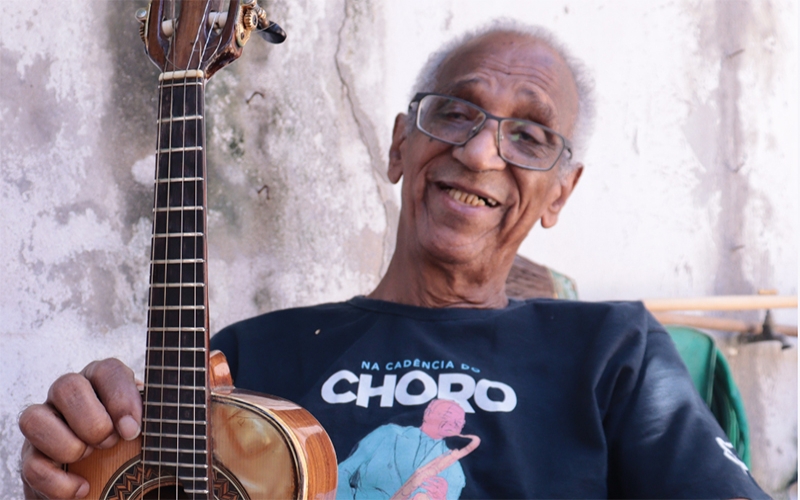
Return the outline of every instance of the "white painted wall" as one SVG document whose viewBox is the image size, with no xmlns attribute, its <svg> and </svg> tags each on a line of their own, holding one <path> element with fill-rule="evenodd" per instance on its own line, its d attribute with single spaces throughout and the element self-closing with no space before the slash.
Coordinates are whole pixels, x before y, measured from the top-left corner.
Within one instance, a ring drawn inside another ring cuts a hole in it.
<svg viewBox="0 0 800 500">
<path fill-rule="evenodd" d="M 272 2 L 274 15 L 290 34 L 286 45 L 271 48 L 252 40 L 242 58 L 209 83 L 211 316 L 213 329 L 268 309 L 346 298 L 374 286 L 392 248 L 398 198 L 383 173 L 394 114 L 405 110 L 415 73 L 430 52 L 448 38 L 498 15 L 550 27 L 594 73 L 598 97 L 598 122 L 581 182 L 556 228 L 531 232 L 520 253 L 576 278 L 582 298 L 592 300 L 750 293 L 769 287 L 783 294 L 797 294 L 798 94 L 798 4 L 792 0 L 504 1 L 453 0 L 421 1 L 293 0 Z M 154 113 L 154 67 L 144 60 L 131 14 L 141 2 L 49 0 L 32 5 L 3 1 L 0 19 L 0 214 L 0 274 L 7 286 L 0 296 L 0 373 L 7 385 L 0 416 L 0 497 L 18 496 L 16 418 L 23 405 L 41 401 L 52 378 L 98 357 L 115 355 L 140 368 L 142 361 Z M 797 352 L 772 345 L 742 346 L 721 338 L 745 397 L 754 440 L 753 473 L 772 494 L 781 498 L 797 469 Z M 781 311 L 777 321 L 797 324 L 796 311 Z M 758 320 L 755 312 L 740 317 Z"/>
</svg>

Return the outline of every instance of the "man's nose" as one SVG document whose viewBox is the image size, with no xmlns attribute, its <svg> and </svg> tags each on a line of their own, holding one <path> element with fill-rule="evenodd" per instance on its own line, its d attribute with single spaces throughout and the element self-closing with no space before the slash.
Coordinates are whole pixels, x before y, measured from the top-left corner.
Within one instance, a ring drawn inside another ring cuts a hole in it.
<svg viewBox="0 0 800 500">
<path fill-rule="evenodd" d="M 479 171 L 488 170 L 501 170 L 506 167 L 506 163 L 499 155 L 499 151 L 497 141 L 497 133 L 498 123 L 494 120 L 487 120 L 479 132 L 466 143 L 462 146 L 453 148 L 453 156 L 471 170 Z"/>
</svg>

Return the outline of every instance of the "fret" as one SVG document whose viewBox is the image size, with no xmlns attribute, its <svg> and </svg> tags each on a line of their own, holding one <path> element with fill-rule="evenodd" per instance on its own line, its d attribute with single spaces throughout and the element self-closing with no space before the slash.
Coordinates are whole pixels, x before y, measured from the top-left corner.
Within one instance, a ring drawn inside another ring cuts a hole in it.
<svg viewBox="0 0 800 500">
<path fill-rule="evenodd" d="M 165 372 L 168 371 L 191 372 L 206 372 L 204 367 L 191 366 L 185 365 L 183 366 L 151 366 L 151 368 L 156 368 L 161 369 L 163 368 Z"/>
<path fill-rule="evenodd" d="M 188 387 L 184 385 L 172 384 L 150 383 L 146 386 L 150 388 L 161 389 L 185 389 Z M 198 389 L 188 389 L 191 390 L 200 390 Z"/>
<path fill-rule="evenodd" d="M 191 116 L 203 114 L 203 86 L 199 84 L 188 83 L 179 85 L 173 84 L 164 84 L 160 85 L 160 109 L 159 116 L 163 117 L 168 116 L 172 117 L 177 116 Z"/>
<path fill-rule="evenodd" d="M 169 236 L 153 236 L 152 240 L 151 255 L 151 262 L 157 264 L 168 264 L 199 263 L 204 262 L 204 240 L 203 236 L 187 236 L 170 234 Z"/>
<path fill-rule="evenodd" d="M 194 121 L 179 120 L 159 125 L 158 137 L 159 152 L 186 151 L 202 149 L 203 143 L 203 131 L 202 122 Z"/>
<path fill-rule="evenodd" d="M 171 351 L 196 351 L 201 352 L 205 351 L 205 347 L 164 347 L 158 346 L 160 347 L 154 347 L 146 349 L 148 350 Z M 181 386 L 176 386 L 179 387 Z"/>
<path fill-rule="evenodd" d="M 205 463 L 199 462 L 194 465 L 189 465 L 184 463 L 180 463 L 176 461 L 171 461 L 159 460 L 159 457 L 151 458 L 153 457 L 145 457 L 142 461 L 143 465 L 182 468 L 189 469 L 193 472 L 187 472 L 186 476 L 177 476 L 182 479 L 183 477 L 187 478 L 191 481 L 199 481 L 201 476 L 193 474 L 194 470 L 191 469 L 196 469 L 203 475 L 208 468 L 208 467 Z M 186 488 L 183 489 L 187 491 Z"/>
<path fill-rule="evenodd" d="M 148 331 L 161 334 L 165 333 L 182 332 L 192 332 L 196 333 L 205 331 L 205 327 L 153 327 L 148 329 Z"/>
<path fill-rule="evenodd" d="M 187 494 L 191 494 L 194 496 L 206 496 L 211 497 L 211 491 L 209 488 L 209 479 L 198 474 L 190 473 L 186 475 L 182 475 L 178 474 L 177 477 L 183 487 L 183 489 Z"/>
<path fill-rule="evenodd" d="M 142 450 L 146 452 L 153 452 L 158 453 L 169 452 L 182 451 L 194 454 L 196 451 L 203 451 L 193 447 L 191 448 L 184 446 L 172 446 L 168 443 L 164 444 L 160 446 L 143 446 Z M 205 448 L 206 442 L 204 438 L 198 438 L 195 444 Z M 160 436 L 152 436 L 160 439 L 158 441 L 165 440 L 174 441 L 174 438 L 168 438 Z"/>
<path fill-rule="evenodd" d="M 183 421 L 187 422 L 191 421 L 202 422 L 206 422 L 206 410 L 205 406 L 179 405 L 169 405 L 164 403 L 156 404 L 152 404 L 144 403 L 144 415 L 148 418 L 167 418 L 176 421 Z"/>
<path fill-rule="evenodd" d="M 188 206 L 170 207 L 155 207 L 155 232 L 154 236 L 167 236 L 171 234 L 175 236 L 198 234 L 203 234 L 204 219 L 204 211 L 196 206 L 186 205 Z"/>
<path fill-rule="evenodd" d="M 201 480 L 195 472 L 205 473 L 204 469 L 206 469 L 205 460 L 205 453 L 196 452 L 184 453 L 173 451 L 164 452 L 148 451 L 143 452 L 143 463 L 170 467 L 174 467 L 187 469 L 185 473 L 187 478 L 194 481 Z M 178 455 L 183 455 L 180 459 Z"/>
<path fill-rule="evenodd" d="M 198 352 L 183 350 L 148 350 L 146 353 L 146 358 L 151 368 L 173 368 L 194 367 L 204 367 L 206 359 L 204 350 Z"/>
<path fill-rule="evenodd" d="M 183 237 L 200 236 L 204 236 L 204 233 L 200 232 L 166 232 L 162 233 L 154 233 L 153 236 L 157 238 L 179 236 Z"/>
<path fill-rule="evenodd" d="M 153 259 L 151 262 L 154 264 L 195 264 L 199 262 L 205 262 L 205 259 Z"/>
<path fill-rule="evenodd" d="M 183 326 L 192 327 L 197 327 L 201 325 L 205 325 L 205 310 L 161 310 L 155 309 L 149 311 L 149 327 L 179 327 Z"/>
<path fill-rule="evenodd" d="M 206 286 L 204 283 L 182 284 L 160 283 L 153 283 L 150 287 L 161 288 L 175 289 L 192 288 L 202 289 Z"/>
<path fill-rule="evenodd" d="M 194 481 L 199 480 L 203 477 L 208 466 L 206 463 L 206 453 L 200 452 L 193 452 L 187 453 L 183 460 L 179 460 L 176 451 L 168 452 L 162 452 L 151 451 L 143 453 L 143 463 L 147 464 L 158 465 L 165 467 L 175 467 L 185 475 L 184 477 Z"/>
<path fill-rule="evenodd" d="M 191 115 L 189 116 L 181 116 L 162 118 L 157 120 L 157 123 L 162 124 L 167 123 L 171 123 L 179 121 L 198 120 L 202 120 L 205 118 L 200 115 Z"/>
<path fill-rule="evenodd" d="M 155 181 L 157 185 L 158 184 L 174 182 L 179 181 L 201 181 L 205 180 L 201 177 L 171 177 L 166 179 L 158 179 Z M 192 209 L 196 209 L 196 207 L 175 207 L 178 209 L 182 209 L 187 208 Z M 158 207 L 164 209 L 169 209 L 169 207 Z"/>
<path fill-rule="evenodd" d="M 187 478 L 181 478 L 179 475 L 179 478 L 184 486 L 184 490 L 186 493 L 204 495 L 208 495 L 210 492 L 207 487 L 201 488 L 194 488 L 186 487 Z M 193 475 L 187 479 L 194 482 L 196 479 Z M 203 485 L 207 483 L 208 479 L 198 480 L 196 481 L 202 481 Z"/>
<path fill-rule="evenodd" d="M 184 259 L 155 259 L 150 262 L 157 264 L 173 264 L 194 263 L 201 263 L 206 261 L 204 259 L 190 258 Z"/>
<path fill-rule="evenodd" d="M 158 368 L 147 369 L 145 375 L 145 384 L 163 384 L 189 386 L 200 387 L 205 385 L 207 372 L 204 368 L 197 367 L 190 369 L 184 365 L 180 370 L 174 367 Z"/>
<path fill-rule="evenodd" d="M 181 450 L 185 451 L 192 450 L 197 450 L 197 445 L 204 446 L 207 438 L 205 435 L 175 435 L 169 436 L 161 434 L 144 435 L 143 449 L 148 450 L 156 450 L 160 449 L 167 450 Z"/>
<path fill-rule="evenodd" d="M 176 180 L 169 183 L 156 183 L 155 204 L 156 208 L 160 208 L 178 206 L 195 206 L 198 204 L 202 204 L 204 196 L 204 181 L 195 180 L 184 181 Z"/>
<path fill-rule="evenodd" d="M 202 404 L 205 408 L 206 392 L 205 387 L 195 388 L 160 389 L 146 384 L 145 402 L 149 404 L 154 404 L 158 406 L 166 406 L 170 405 L 183 407 Z"/>
<path fill-rule="evenodd" d="M 165 284 L 168 283 L 176 284 L 185 283 L 200 283 L 204 282 L 204 263 L 179 263 L 161 264 L 155 263 L 151 265 L 151 276 L 152 282 Z"/>
<path fill-rule="evenodd" d="M 184 285 L 154 284 L 150 291 L 150 307 L 169 306 L 202 306 L 205 302 L 205 287 L 198 285 Z"/>
<path fill-rule="evenodd" d="M 200 146 L 192 145 L 193 146 L 179 147 L 167 147 L 163 149 L 157 149 L 157 153 L 162 154 L 168 154 L 178 152 L 202 151 L 204 147 Z"/>
<path fill-rule="evenodd" d="M 179 212 L 196 211 L 200 212 L 204 211 L 204 206 L 181 206 L 179 207 L 158 207 L 153 209 L 154 213 L 171 212 Z M 181 180 L 190 179 L 188 178 L 184 178 Z"/>
<path fill-rule="evenodd" d="M 142 431 L 143 435 L 177 434 L 190 435 L 206 435 L 206 422 L 193 422 L 179 421 L 160 418 L 143 418 L 143 424 Z"/>
<path fill-rule="evenodd" d="M 166 332 L 148 332 L 147 347 L 148 349 L 189 347 L 194 348 L 206 348 L 206 332 L 202 329 L 191 329 L 194 331 Z M 181 383 L 187 383 L 185 380 Z M 202 380 L 199 384 L 203 384 Z"/>
<path fill-rule="evenodd" d="M 170 401 L 145 401 L 144 404 L 151 403 L 156 403 L 154 406 L 160 410 L 170 408 L 174 409 L 176 408 L 182 410 L 192 410 L 205 409 L 206 406 L 205 403 L 178 403 Z"/>
<path fill-rule="evenodd" d="M 203 176 L 202 161 L 203 153 L 194 151 L 188 154 L 184 152 L 162 153 L 157 156 L 157 165 L 158 165 L 156 178 L 161 179 L 173 177 L 190 176 Z"/>
</svg>

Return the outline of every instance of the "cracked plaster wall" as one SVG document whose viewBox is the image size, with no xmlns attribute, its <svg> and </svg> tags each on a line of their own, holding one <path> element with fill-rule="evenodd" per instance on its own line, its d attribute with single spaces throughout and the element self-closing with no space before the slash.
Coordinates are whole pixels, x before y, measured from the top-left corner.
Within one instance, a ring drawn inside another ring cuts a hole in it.
<svg viewBox="0 0 800 500">
<path fill-rule="evenodd" d="M 290 36 L 282 47 L 251 41 L 241 59 L 214 77 L 208 87 L 209 239 L 212 331 L 240 318 L 275 308 L 340 299 L 371 289 L 392 251 L 398 195 L 385 179 L 385 163 L 394 113 L 405 110 L 415 72 L 429 52 L 451 36 L 499 14 L 552 28 L 594 72 L 599 96 L 597 130 L 585 161 L 588 169 L 556 229 L 534 229 L 521 253 L 576 278 L 582 296 L 588 300 L 740 293 L 771 287 L 783 294 L 797 294 L 797 4 L 791 0 L 747 1 L 726 0 L 564 1 L 541 2 L 452 0 L 391 2 L 383 0 L 273 0 L 266 5 Z M 48 0 L 32 6 L 4 1 L 0 32 L 0 242 L 5 290 L 0 296 L 0 370 L 7 384 L 0 418 L 0 495 L 18 497 L 16 417 L 23 405 L 43 400 L 49 381 L 98 357 L 117 356 L 142 370 L 151 202 L 156 68 L 143 55 L 131 14 L 142 1 Z M 770 493 L 781 499 L 797 470 L 797 350 L 781 351 L 774 345 L 738 346 L 733 339 L 720 338 L 746 401 L 754 441 L 753 472 Z M 778 321 L 796 324 L 795 311 L 781 311 Z"/>
</svg>

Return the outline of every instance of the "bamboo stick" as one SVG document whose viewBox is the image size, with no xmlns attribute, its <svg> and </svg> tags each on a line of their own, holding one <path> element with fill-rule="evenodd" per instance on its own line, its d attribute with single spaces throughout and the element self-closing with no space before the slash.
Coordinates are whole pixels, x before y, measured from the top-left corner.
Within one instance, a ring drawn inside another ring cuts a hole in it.
<svg viewBox="0 0 800 500">
<path fill-rule="evenodd" d="M 757 310 L 764 309 L 797 308 L 798 304 L 797 296 L 759 295 L 732 295 L 728 296 L 720 296 L 688 298 L 647 299 L 643 301 L 646 307 L 652 312 L 700 310 Z"/>
<path fill-rule="evenodd" d="M 763 325 L 758 323 L 749 323 L 744 321 L 732 319 L 690 315 L 665 312 L 654 312 L 653 314 L 660 323 L 667 325 L 680 325 L 722 331 L 749 333 L 757 334 L 761 333 Z M 796 337 L 798 336 L 798 327 L 789 325 L 772 325 L 773 332 Z"/>
</svg>

